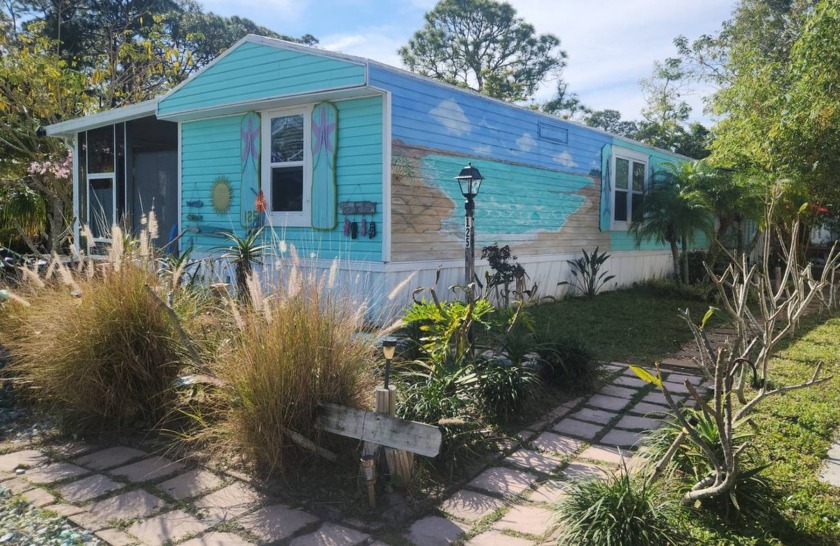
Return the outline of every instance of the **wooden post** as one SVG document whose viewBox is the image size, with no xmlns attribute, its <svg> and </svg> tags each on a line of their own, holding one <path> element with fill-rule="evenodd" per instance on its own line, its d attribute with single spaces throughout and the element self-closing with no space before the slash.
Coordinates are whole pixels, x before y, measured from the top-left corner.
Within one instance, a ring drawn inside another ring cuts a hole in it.
<svg viewBox="0 0 840 546">
<path fill-rule="evenodd" d="M 387 463 L 392 478 L 396 477 L 399 485 L 406 485 L 411 481 L 413 470 L 414 454 L 406 451 L 389 448 L 384 448 L 384 451 Z M 387 391 L 382 384 L 375 389 L 375 411 L 378 413 L 386 413 L 394 417 L 396 410 L 396 388 L 390 384 Z"/>
</svg>

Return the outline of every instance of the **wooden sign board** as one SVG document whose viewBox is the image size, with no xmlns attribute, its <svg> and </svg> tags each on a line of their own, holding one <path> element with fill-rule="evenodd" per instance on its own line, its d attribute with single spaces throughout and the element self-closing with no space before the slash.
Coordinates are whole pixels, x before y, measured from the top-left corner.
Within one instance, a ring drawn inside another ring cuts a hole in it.
<svg viewBox="0 0 840 546">
<path fill-rule="evenodd" d="M 333 404 L 323 404 L 321 414 L 316 418 L 315 427 L 321 430 L 399 450 L 403 450 L 433 458 L 439 453 L 442 437 L 439 429 L 433 426 L 397 418 L 383 413 L 376 413 Z"/>
</svg>

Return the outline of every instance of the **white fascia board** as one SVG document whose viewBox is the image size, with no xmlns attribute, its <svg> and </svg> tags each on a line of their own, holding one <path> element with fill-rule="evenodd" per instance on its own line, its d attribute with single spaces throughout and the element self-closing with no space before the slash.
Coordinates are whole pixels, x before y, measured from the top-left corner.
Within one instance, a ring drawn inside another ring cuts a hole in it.
<svg viewBox="0 0 840 546">
<path fill-rule="evenodd" d="M 158 98 L 139 103 L 96 113 L 86 116 L 65 121 L 50 125 L 45 128 L 48 136 L 65 137 L 71 137 L 76 133 L 131 120 L 155 115 Z"/>
<path fill-rule="evenodd" d="M 184 122 L 243 113 L 251 111 L 262 111 L 317 103 L 323 101 L 337 101 L 382 95 L 384 92 L 364 84 L 321 91 L 284 95 L 253 101 L 244 101 L 177 112 L 170 115 L 158 115 L 158 119 L 165 121 L 173 121 Z"/>
</svg>

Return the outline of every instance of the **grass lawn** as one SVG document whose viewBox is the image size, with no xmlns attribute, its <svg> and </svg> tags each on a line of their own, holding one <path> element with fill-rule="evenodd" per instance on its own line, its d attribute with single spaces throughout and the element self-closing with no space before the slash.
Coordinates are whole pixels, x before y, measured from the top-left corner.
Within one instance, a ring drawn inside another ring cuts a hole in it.
<svg viewBox="0 0 840 546">
<path fill-rule="evenodd" d="M 835 313 L 833 317 L 819 316 L 808 317 L 800 329 L 799 335 L 779 351 L 771 363 L 771 380 L 780 384 L 794 384 L 809 378 L 818 362 L 824 362 L 824 375 L 833 375 L 831 380 L 814 388 L 798 390 L 768 400 L 755 412 L 756 433 L 753 440 L 760 461 L 771 464 L 762 474 L 774 493 L 767 503 L 767 515 L 728 522 L 703 513 L 683 513 L 683 524 L 687 526 L 694 544 L 735 544 L 840 545 L 840 489 L 823 483 L 817 479 L 822 461 L 840 423 L 840 313 Z"/>
<path fill-rule="evenodd" d="M 696 323 L 702 318 L 710 304 L 695 300 L 687 300 L 674 292 L 649 286 L 602 293 L 590 300 L 585 298 L 571 298 L 556 302 L 542 304 L 528 309 L 538 325 L 549 324 L 572 337 L 582 340 L 593 353 L 598 360 L 650 365 L 666 356 L 676 352 L 691 339 L 691 334 L 685 323 L 677 314 L 679 310 L 688 307 Z"/>
</svg>

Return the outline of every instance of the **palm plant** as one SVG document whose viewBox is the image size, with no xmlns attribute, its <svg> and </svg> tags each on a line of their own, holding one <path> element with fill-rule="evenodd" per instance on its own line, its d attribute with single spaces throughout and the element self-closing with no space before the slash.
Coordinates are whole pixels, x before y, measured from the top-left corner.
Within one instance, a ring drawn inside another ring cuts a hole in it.
<svg viewBox="0 0 840 546">
<path fill-rule="evenodd" d="M 641 218 L 632 222 L 629 231 L 635 236 L 637 245 L 646 240 L 669 244 L 672 256 L 675 276 L 678 282 L 688 283 L 687 261 L 680 272 L 679 256 L 681 247 L 685 256 L 689 244 L 695 241 L 699 232 L 710 237 L 713 232 L 714 223 L 710 205 L 703 193 L 691 186 L 690 167 L 683 165 L 665 164 L 665 170 L 657 173 L 650 188 L 646 191 L 643 202 Z"/>
</svg>

